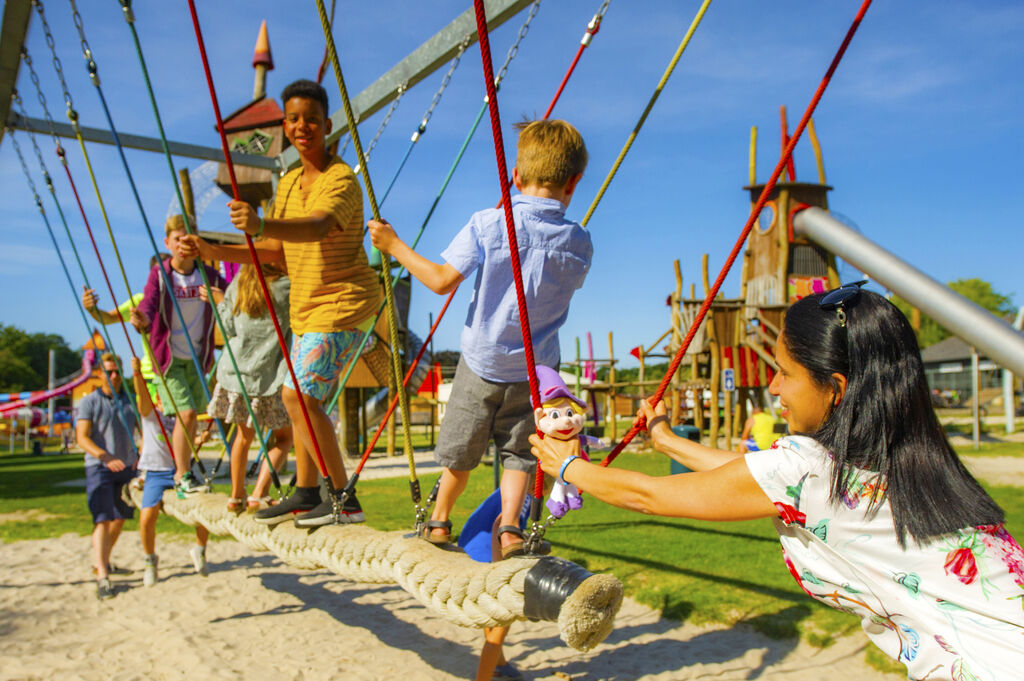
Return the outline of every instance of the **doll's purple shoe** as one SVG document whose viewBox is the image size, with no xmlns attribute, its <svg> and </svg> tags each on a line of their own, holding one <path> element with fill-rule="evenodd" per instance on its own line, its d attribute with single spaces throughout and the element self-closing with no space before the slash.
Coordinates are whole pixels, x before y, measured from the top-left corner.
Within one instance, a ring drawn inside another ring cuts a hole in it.
<svg viewBox="0 0 1024 681">
<path fill-rule="evenodd" d="M 566 503 L 557 501 L 553 499 L 549 498 L 545 504 L 551 515 L 557 518 L 563 518 L 569 509 L 569 507 Z"/>
</svg>

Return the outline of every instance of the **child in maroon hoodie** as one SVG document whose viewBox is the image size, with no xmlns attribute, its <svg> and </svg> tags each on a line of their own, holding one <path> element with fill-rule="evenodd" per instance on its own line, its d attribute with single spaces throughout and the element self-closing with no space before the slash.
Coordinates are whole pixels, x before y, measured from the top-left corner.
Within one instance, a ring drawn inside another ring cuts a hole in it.
<svg viewBox="0 0 1024 681">
<path fill-rule="evenodd" d="M 175 480 L 185 492 L 197 491 L 199 484 L 190 470 L 190 441 L 196 434 L 197 413 L 205 411 L 207 402 L 203 382 L 205 378 L 196 371 L 189 345 L 190 340 L 205 374 L 211 369 L 213 362 L 213 317 L 211 307 L 201 300 L 198 294 L 204 283 L 198 267 L 204 267 L 211 286 L 224 289 L 226 282 L 217 270 L 182 255 L 180 240 L 187 232 L 183 217 L 175 214 L 165 224 L 165 244 L 172 257 L 152 269 L 147 281 L 142 302 L 132 313 L 131 322 L 140 333 L 148 334 L 154 363 L 165 379 L 156 381 L 166 415 L 177 415 L 172 441 L 175 464 Z M 172 293 L 178 304 L 185 322 L 184 328 L 174 308 Z M 166 278 L 157 268 L 163 268 Z"/>
</svg>

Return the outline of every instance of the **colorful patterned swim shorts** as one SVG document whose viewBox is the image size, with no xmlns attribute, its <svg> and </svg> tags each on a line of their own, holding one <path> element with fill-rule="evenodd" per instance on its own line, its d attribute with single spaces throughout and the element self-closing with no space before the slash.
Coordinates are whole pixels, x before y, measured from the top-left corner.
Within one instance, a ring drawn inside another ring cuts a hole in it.
<svg viewBox="0 0 1024 681">
<path fill-rule="evenodd" d="M 310 332 L 294 338 L 292 346 L 291 357 L 299 387 L 294 386 L 290 375 L 285 378 L 285 386 L 319 400 L 326 398 L 338 376 L 350 360 L 363 334 L 357 328 L 337 332 Z"/>
</svg>

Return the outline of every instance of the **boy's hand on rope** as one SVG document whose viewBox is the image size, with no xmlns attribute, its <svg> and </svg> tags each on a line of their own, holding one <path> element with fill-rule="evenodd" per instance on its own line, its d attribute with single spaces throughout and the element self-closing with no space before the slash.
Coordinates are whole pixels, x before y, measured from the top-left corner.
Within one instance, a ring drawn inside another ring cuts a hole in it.
<svg viewBox="0 0 1024 681">
<path fill-rule="evenodd" d="M 210 286 L 209 290 L 213 297 L 214 304 L 220 304 L 224 298 L 224 294 L 221 289 L 213 286 Z M 205 286 L 199 288 L 199 298 L 205 303 L 210 303 L 210 297 Z"/>
<path fill-rule="evenodd" d="M 367 223 L 372 245 L 383 252 L 391 253 L 391 249 L 398 237 L 390 224 L 385 221 L 371 220 Z"/>
<path fill-rule="evenodd" d="M 179 237 L 178 243 L 180 252 L 184 258 L 197 258 L 205 260 L 210 260 L 208 250 L 210 245 L 206 241 L 197 235 L 190 234 Z"/>
<path fill-rule="evenodd" d="M 131 312 L 129 320 L 133 327 L 140 333 L 144 334 L 149 332 L 150 325 L 150 321 L 146 315 L 138 308 L 134 308 Z"/>
<path fill-rule="evenodd" d="M 87 288 L 83 285 L 82 304 L 85 309 L 91 311 L 97 307 L 98 303 L 98 297 L 93 289 Z"/>
<path fill-rule="evenodd" d="M 256 213 L 255 209 L 249 204 L 243 201 L 238 200 L 234 200 L 227 203 L 230 213 L 230 220 L 236 228 L 250 235 L 256 235 L 260 230 L 260 220 Z"/>
</svg>

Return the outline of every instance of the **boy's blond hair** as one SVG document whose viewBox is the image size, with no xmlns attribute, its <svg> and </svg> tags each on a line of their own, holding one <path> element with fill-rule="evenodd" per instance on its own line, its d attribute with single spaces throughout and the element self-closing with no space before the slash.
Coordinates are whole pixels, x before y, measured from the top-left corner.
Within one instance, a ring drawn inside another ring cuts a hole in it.
<svg viewBox="0 0 1024 681">
<path fill-rule="evenodd" d="M 175 214 L 168 218 L 165 224 L 165 236 L 170 236 L 171 233 L 177 231 L 188 232 L 183 216 L 179 214 Z"/>
<path fill-rule="evenodd" d="M 588 154 L 581 134 L 570 124 L 561 120 L 538 120 L 521 122 L 515 126 L 519 131 L 516 167 L 521 182 L 524 186 L 533 185 L 563 187 L 572 177 L 584 173 L 588 160 Z"/>
<path fill-rule="evenodd" d="M 108 352 L 102 353 L 100 358 L 102 363 L 110 363 L 112 362 L 120 366 L 120 358 L 116 355 L 112 353 Z"/>
</svg>

